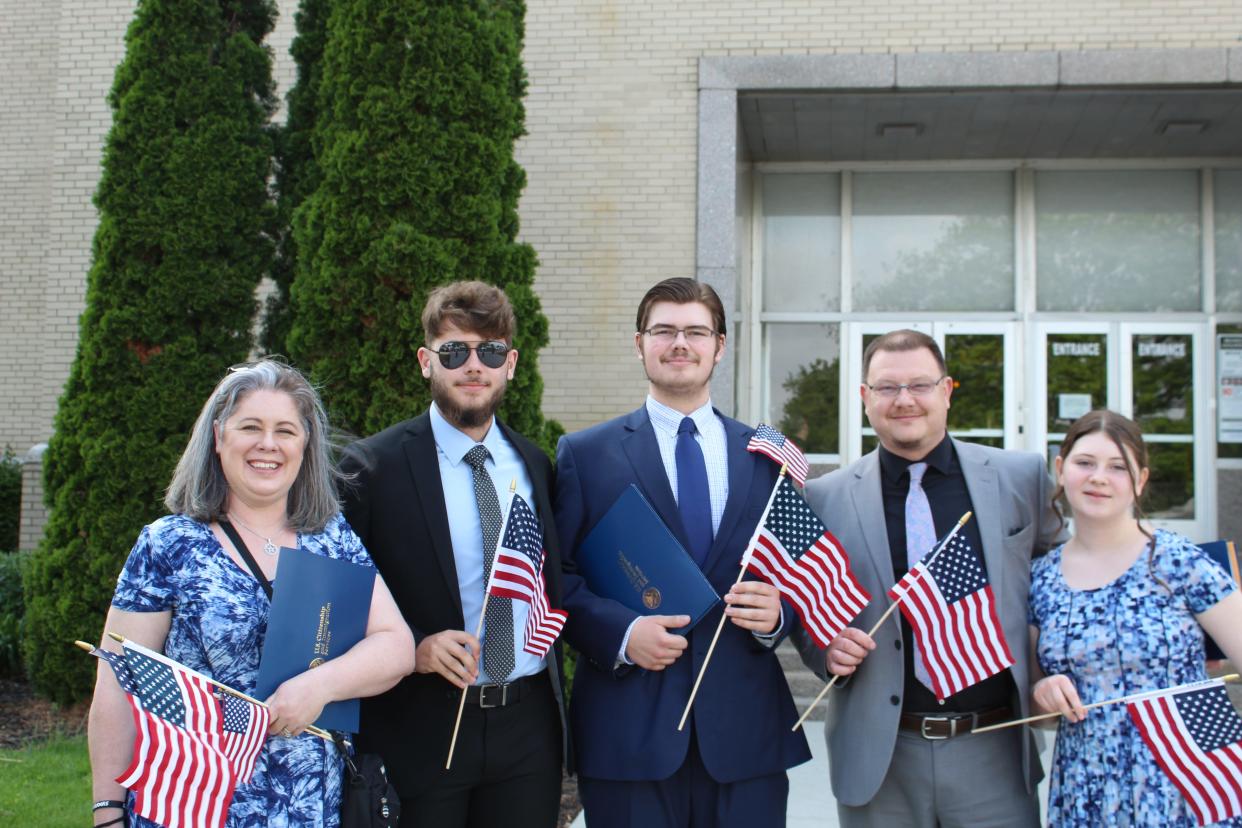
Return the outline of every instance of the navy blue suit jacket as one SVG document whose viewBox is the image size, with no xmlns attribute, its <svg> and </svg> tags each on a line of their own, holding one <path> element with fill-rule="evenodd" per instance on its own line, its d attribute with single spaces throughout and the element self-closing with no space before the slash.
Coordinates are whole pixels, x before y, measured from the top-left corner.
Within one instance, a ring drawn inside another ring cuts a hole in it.
<svg viewBox="0 0 1242 828">
<path fill-rule="evenodd" d="M 619 603 L 593 594 L 576 571 L 575 555 L 579 544 L 630 483 L 635 483 L 684 546 L 686 538 L 649 417 L 644 409 L 562 438 L 558 447 L 554 511 L 564 559 L 563 605 L 569 612 L 565 638 L 580 653 L 571 696 L 571 724 L 579 773 L 587 777 L 620 781 L 659 780 L 669 777 L 685 762 L 692 728 L 690 721 L 680 733 L 677 725 L 720 618 L 723 604 L 708 612 L 688 635 L 689 647 L 674 664 L 660 672 L 614 666 L 625 632 L 637 614 Z M 757 640 L 753 634 L 726 621 L 692 709 L 693 730 L 705 768 L 717 782 L 728 783 L 780 772 L 811 758 L 803 733 L 790 731 L 797 717 L 789 689 L 774 651 Z M 703 572 L 721 596 L 737 579 L 740 560 L 776 482 L 778 468 L 770 459 L 745 451 L 752 429 L 722 415 L 728 445 L 729 499 Z M 784 633 L 799 622 L 786 604 Z"/>
</svg>

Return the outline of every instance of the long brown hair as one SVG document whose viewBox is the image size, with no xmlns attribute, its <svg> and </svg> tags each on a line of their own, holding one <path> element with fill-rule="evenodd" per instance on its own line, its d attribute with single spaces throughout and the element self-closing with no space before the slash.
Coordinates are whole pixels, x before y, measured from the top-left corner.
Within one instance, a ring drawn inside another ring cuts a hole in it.
<svg viewBox="0 0 1242 828">
<path fill-rule="evenodd" d="M 1106 409 L 1095 409 L 1075 420 L 1069 428 L 1061 445 L 1059 456 L 1064 466 L 1077 441 L 1090 434 L 1102 433 L 1112 441 L 1123 458 L 1131 484 L 1131 491 L 1134 497 L 1134 518 L 1141 533 L 1149 539 L 1148 552 L 1149 570 L 1154 560 L 1155 546 L 1154 536 L 1143 525 L 1146 515 L 1142 505 L 1143 494 L 1138 490 L 1138 482 L 1141 471 L 1150 469 L 1148 452 L 1139 425 L 1132 420 L 1116 412 Z M 1070 507 L 1064 496 L 1064 487 L 1059 482 L 1052 496 L 1054 506 L 1058 507 L 1058 514 L 1063 528 L 1065 523 L 1065 512 Z M 1167 584 L 1152 571 L 1153 578 L 1167 589 Z"/>
</svg>

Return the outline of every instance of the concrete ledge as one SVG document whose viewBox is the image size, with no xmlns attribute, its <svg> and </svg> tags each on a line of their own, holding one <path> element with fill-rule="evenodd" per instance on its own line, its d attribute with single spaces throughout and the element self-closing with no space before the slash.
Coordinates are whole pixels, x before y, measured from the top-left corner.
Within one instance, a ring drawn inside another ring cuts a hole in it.
<svg viewBox="0 0 1242 828">
<path fill-rule="evenodd" d="M 1114 86 L 1137 85 L 1204 84 L 1224 83 L 1227 79 L 1227 49 L 1169 49 L 1165 50 L 1109 50 L 1060 52 L 1060 83 L 1067 86 L 1082 85 L 1105 85 Z"/>
<path fill-rule="evenodd" d="M 871 55 L 796 55 L 701 58 L 699 62 L 699 89 L 745 90 L 750 89 L 871 89 L 893 87 L 896 82 L 896 59 L 894 55 L 875 54 Z"/>
<path fill-rule="evenodd" d="M 1242 83 L 1242 47 L 1228 49 L 1226 61 L 1227 65 L 1227 80 L 1232 83 Z"/>
<path fill-rule="evenodd" d="M 900 88 L 918 88 L 1040 86 L 1049 87 L 1057 85 L 1059 78 L 1059 64 L 1057 51 L 1036 52 L 909 53 L 896 55 L 896 86 Z"/>
<path fill-rule="evenodd" d="M 737 95 L 733 90 L 700 90 L 698 97 L 698 204 L 696 222 L 696 264 L 700 267 L 733 267 L 736 251 L 736 177 L 738 136 Z"/>
<path fill-rule="evenodd" d="M 1076 50 L 1033 52 L 983 52 L 705 57 L 699 60 L 699 90 L 864 90 L 891 89 L 1109 86 L 1160 85 L 1210 85 L 1242 81 L 1242 47 L 1229 48 L 1120 50 Z"/>
</svg>

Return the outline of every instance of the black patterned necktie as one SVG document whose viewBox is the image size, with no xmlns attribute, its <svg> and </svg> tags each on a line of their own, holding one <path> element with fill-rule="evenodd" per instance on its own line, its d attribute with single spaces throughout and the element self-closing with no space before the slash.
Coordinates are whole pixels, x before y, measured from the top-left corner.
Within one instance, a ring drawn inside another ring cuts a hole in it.
<svg viewBox="0 0 1242 828">
<path fill-rule="evenodd" d="M 512 603 L 510 598 L 494 596 L 486 597 L 487 603 L 483 647 L 483 668 L 491 682 L 505 682 L 515 667 Z M 484 465 L 490 455 L 486 447 L 480 444 L 469 449 L 464 459 L 471 467 L 475 493 L 482 530 L 484 561 L 484 585 L 490 577 L 502 522 L 502 515 L 493 482 Z"/>
</svg>

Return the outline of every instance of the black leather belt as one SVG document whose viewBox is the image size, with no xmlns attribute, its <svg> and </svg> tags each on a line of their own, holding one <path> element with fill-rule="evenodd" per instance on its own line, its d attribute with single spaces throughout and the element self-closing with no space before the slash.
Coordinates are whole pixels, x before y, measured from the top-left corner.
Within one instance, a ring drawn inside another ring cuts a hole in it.
<svg viewBox="0 0 1242 828">
<path fill-rule="evenodd" d="M 901 730 L 917 733 L 924 738 L 930 740 L 943 740 L 968 734 L 975 729 L 1008 720 L 1012 718 L 1012 710 L 1006 706 L 976 713 L 966 713 L 939 715 L 927 715 L 908 713 L 901 714 L 899 726 Z"/>
<path fill-rule="evenodd" d="M 504 707 L 519 702 L 524 695 L 531 695 L 539 686 L 547 684 L 548 680 L 546 670 L 535 674 L 520 678 L 508 683 L 499 683 L 469 686 L 466 692 L 466 704 L 484 709 Z M 456 696 L 459 691 L 453 690 L 452 695 Z"/>
</svg>

